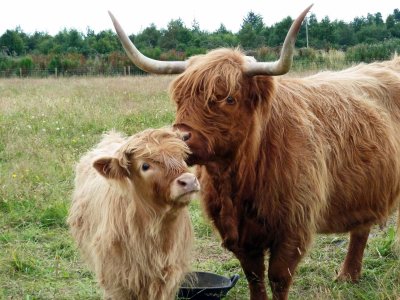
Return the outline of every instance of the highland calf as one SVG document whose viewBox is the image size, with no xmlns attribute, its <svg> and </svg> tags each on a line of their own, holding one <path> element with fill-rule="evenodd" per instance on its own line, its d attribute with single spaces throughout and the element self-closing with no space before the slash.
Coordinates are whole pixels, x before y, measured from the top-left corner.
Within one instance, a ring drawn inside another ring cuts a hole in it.
<svg viewBox="0 0 400 300">
<path fill-rule="evenodd" d="M 68 219 L 71 231 L 85 260 L 96 275 L 100 286 L 104 289 L 105 299 L 173 300 L 180 283 L 189 268 L 190 251 L 192 242 L 192 229 L 187 206 L 193 194 L 199 190 L 199 184 L 195 176 L 190 173 L 184 160 L 189 153 L 189 149 L 176 132 L 166 129 L 149 129 L 128 138 L 114 132 L 107 134 L 97 146 L 82 158 L 76 168 L 75 189 Z"/>
<path fill-rule="evenodd" d="M 257 62 L 237 49 L 216 49 L 204 55 L 195 56 L 186 61 L 171 62 L 157 61 L 144 57 L 129 40 L 116 20 L 112 17 L 118 34 L 128 55 L 136 65 L 151 73 L 182 73 L 171 82 L 170 93 L 177 106 L 175 126 L 181 132 L 192 153 L 188 156 L 187 163 L 196 165 L 202 189 L 202 201 L 206 212 L 220 234 L 225 247 L 233 252 L 239 260 L 248 281 L 252 300 L 266 300 L 264 255 L 269 252 L 268 276 L 274 299 L 286 299 L 296 268 L 306 252 L 315 233 L 350 233 L 349 249 L 338 276 L 340 280 L 358 281 L 361 273 L 363 254 L 371 227 L 386 220 L 399 207 L 400 195 L 400 56 L 385 62 L 359 65 L 340 72 L 324 72 L 304 78 L 278 77 L 290 70 L 297 33 L 309 7 L 294 22 L 284 42 L 279 60 L 275 62 Z"/>
</svg>

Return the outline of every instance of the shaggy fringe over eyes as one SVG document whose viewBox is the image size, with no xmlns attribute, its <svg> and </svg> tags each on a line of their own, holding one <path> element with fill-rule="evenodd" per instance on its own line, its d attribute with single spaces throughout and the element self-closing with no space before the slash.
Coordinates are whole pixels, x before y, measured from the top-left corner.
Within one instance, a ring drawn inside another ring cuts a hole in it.
<svg viewBox="0 0 400 300">
<path fill-rule="evenodd" d="M 207 151 L 211 153 L 214 147 L 213 133 L 218 129 L 213 126 L 215 118 L 219 118 L 212 109 L 211 105 L 216 102 L 222 101 L 230 95 L 233 95 L 241 89 L 240 83 L 242 80 L 243 74 L 244 54 L 238 49 L 216 49 L 206 55 L 193 56 L 189 61 L 189 65 L 185 72 L 176 78 L 170 86 L 169 91 L 172 99 L 174 99 L 180 108 L 177 112 L 177 119 L 184 122 L 190 120 L 187 124 L 198 130 L 207 141 Z M 197 112 L 204 109 L 204 114 L 200 116 Z"/>
<path fill-rule="evenodd" d="M 178 133 L 165 129 L 148 129 L 133 136 L 126 142 L 125 146 L 120 149 L 119 154 L 120 164 L 123 166 L 129 166 L 132 156 L 136 159 L 147 159 L 163 166 L 166 170 L 168 174 L 176 174 L 186 167 L 184 161 L 190 153 L 188 146 L 181 140 Z"/>
<path fill-rule="evenodd" d="M 205 100 L 205 105 L 209 105 L 209 101 L 216 101 L 222 99 L 214 99 L 215 95 L 221 96 L 221 98 L 225 98 L 240 89 L 239 82 L 243 75 L 243 61 L 244 54 L 238 49 L 233 50 L 229 49 L 218 49 L 208 54 L 206 60 L 204 55 L 192 57 L 189 61 L 189 66 L 186 71 L 177 78 L 171 86 L 170 93 L 174 99 L 185 99 L 186 102 L 190 99 L 195 99 L 201 94 Z"/>
</svg>

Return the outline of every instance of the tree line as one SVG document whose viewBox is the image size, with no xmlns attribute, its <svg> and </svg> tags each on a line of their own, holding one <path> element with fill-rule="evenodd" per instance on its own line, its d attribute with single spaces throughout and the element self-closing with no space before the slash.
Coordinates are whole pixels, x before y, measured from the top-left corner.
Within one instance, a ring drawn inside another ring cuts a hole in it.
<svg viewBox="0 0 400 300">
<path fill-rule="evenodd" d="M 131 65 L 123 50 L 116 34 L 111 30 L 106 30 L 96 33 L 89 28 L 83 33 L 73 29 L 64 29 L 53 36 L 43 32 L 36 32 L 27 35 L 21 28 L 7 30 L 0 37 L 0 71 L 18 68 L 25 70 L 36 68 L 66 70 L 72 70 L 78 68 L 92 68 L 100 71 L 124 66 Z M 275 59 L 279 54 L 280 47 L 293 20 L 290 16 L 271 26 L 267 26 L 264 22 L 262 16 L 251 11 L 244 17 L 239 31 L 235 33 L 231 32 L 222 24 L 213 32 L 203 31 L 196 20 L 192 22 L 191 27 L 187 27 L 181 19 L 174 19 L 170 21 L 165 29 L 158 29 L 153 23 L 139 33 L 130 35 L 130 38 L 144 54 L 155 59 L 168 60 L 183 60 L 195 54 L 200 54 L 219 47 L 235 47 L 239 46 L 252 55 L 261 60 Z M 357 17 L 352 21 L 348 23 L 338 20 L 331 21 L 328 16 L 318 20 L 315 14 L 311 14 L 304 22 L 299 33 L 296 45 L 298 49 L 295 59 L 313 59 L 320 58 L 321 51 L 328 52 L 334 50 L 340 50 L 346 53 L 346 60 L 365 61 L 390 58 L 394 51 L 400 52 L 400 10 L 396 9 L 384 20 L 379 12 L 362 17 Z"/>
</svg>

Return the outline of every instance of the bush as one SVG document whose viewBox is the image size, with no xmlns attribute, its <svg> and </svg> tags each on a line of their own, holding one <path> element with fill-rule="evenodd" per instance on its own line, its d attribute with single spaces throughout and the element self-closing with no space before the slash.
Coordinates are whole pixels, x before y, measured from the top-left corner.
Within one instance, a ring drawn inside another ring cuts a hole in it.
<svg viewBox="0 0 400 300">
<path fill-rule="evenodd" d="M 204 54 L 207 52 L 205 48 L 188 47 L 185 52 L 186 53 L 186 57 L 190 57 L 195 55 Z"/>
<path fill-rule="evenodd" d="M 52 70 L 56 68 L 59 69 L 61 69 L 61 59 L 59 55 L 55 55 L 57 56 L 52 57 L 48 66 L 49 69 Z"/>
<path fill-rule="evenodd" d="M 26 73 L 34 68 L 34 63 L 32 57 L 28 56 L 24 57 L 22 57 L 19 61 L 19 67 Z"/>
<path fill-rule="evenodd" d="M 143 48 L 142 53 L 146 56 L 155 59 L 159 59 L 159 58 L 161 54 L 161 49 L 158 47 L 152 48 L 148 47 L 144 49 Z"/>
<path fill-rule="evenodd" d="M 69 54 L 60 55 L 56 55 L 52 57 L 48 66 L 49 71 L 52 72 L 56 67 L 58 71 L 59 72 L 65 74 L 65 73 L 70 74 L 76 73 L 77 69 L 82 69 L 87 67 L 86 64 L 86 60 L 82 54 L 76 53 L 67 53 Z"/>
<path fill-rule="evenodd" d="M 298 49 L 295 57 L 297 61 L 298 60 L 309 60 L 314 61 L 317 57 L 318 54 L 316 50 L 312 48 L 304 48 L 304 47 Z"/>
<path fill-rule="evenodd" d="M 1 54 L 0 52 L 0 70 L 5 70 L 10 69 L 14 67 L 14 63 L 13 59 L 9 56 L 5 54 Z"/>
<path fill-rule="evenodd" d="M 259 61 L 273 61 L 278 59 L 280 49 L 275 47 L 276 48 L 265 47 L 261 47 L 255 51 L 255 58 Z"/>
<path fill-rule="evenodd" d="M 185 52 L 179 51 L 177 51 L 173 49 L 174 50 L 169 50 L 165 52 L 160 55 L 160 60 L 171 61 L 181 61 L 186 59 L 186 55 Z"/>
<path fill-rule="evenodd" d="M 400 39 L 392 39 L 380 43 L 370 44 L 361 44 L 348 48 L 345 55 L 347 61 L 356 61 L 371 62 L 377 60 L 386 60 L 391 58 L 395 52 L 400 53 Z"/>
</svg>

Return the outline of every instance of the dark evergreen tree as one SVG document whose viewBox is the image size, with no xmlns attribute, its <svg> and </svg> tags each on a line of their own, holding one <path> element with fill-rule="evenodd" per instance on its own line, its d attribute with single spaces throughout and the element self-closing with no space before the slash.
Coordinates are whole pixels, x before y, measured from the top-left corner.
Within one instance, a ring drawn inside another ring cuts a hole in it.
<svg viewBox="0 0 400 300">
<path fill-rule="evenodd" d="M 141 48 L 145 48 L 149 47 L 154 48 L 158 46 L 161 35 L 161 32 L 159 31 L 154 23 L 153 23 L 148 27 L 146 28 L 140 33 L 135 37 L 134 41 L 137 47 Z"/>
<path fill-rule="evenodd" d="M 271 29 L 271 33 L 269 37 L 268 44 L 268 46 L 272 47 L 281 46 L 293 21 L 294 20 L 290 17 L 286 17 L 281 21 L 275 24 Z"/>
<path fill-rule="evenodd" d="M 0 38 L 0 47 L 1 51 L 9 55 L 16 56 L 18 56 L 24 54 L 27 48 L 26 42 L 27 38 L 26 34 L 22 31 L 20 27 L 15 28 L 17 29 L 11 30 L 6 30 L 6 31 Z"/>
<path fill-rule="evenodd" d="M 160 45 L 161 49 L 168 50 L 173 50 L 184 51 L 185 45 L 189 44 L 191 37 L 191 33 L 189 29 L 185 27 L 184 22 L 180 19 L 175 20 L 171 20 L 167 26 L 167 30 L 163 30 L 160 39 Z"/>
<path fill-rule="evenodd" d="M 243 20 L 243 24 L 242 22 L 241 28 L 238 33 L 238 36 L 241 46 L 246 49 L 254 49 L 263 46 L 265 43 L 264 37 L 262 33 L 264 29 L 264 24 L 263 19 L 260 15 L 253 13 L 255 12 L 250 11 L 247 16 Z"/>
</svg>

